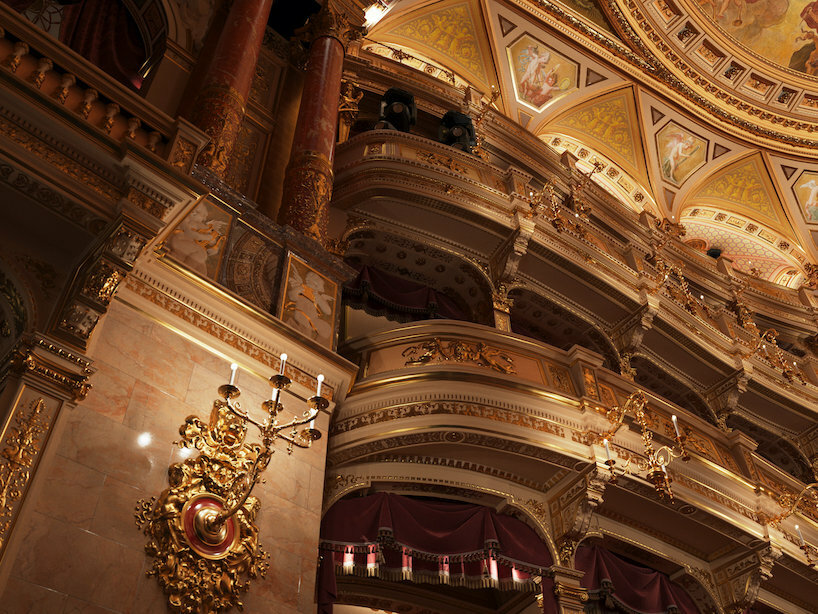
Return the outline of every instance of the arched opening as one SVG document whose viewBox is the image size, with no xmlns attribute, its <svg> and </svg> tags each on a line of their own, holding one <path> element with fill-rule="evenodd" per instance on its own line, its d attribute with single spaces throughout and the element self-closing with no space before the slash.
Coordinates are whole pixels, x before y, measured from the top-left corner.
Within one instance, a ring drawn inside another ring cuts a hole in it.
<svg viewBox="0 0 818 614">
<path fill-rule="evenodd" d="M 511 311 L 512 331 L 568 351 L 573 345 L 578 345 L 601 355 L 604 359 L 603 367 L 612 370 L 618 370 L 619 357 L 610 339 L 595 325 L 571 310 L 547 298 L 525 289 L 514 289 L 508 294 L 514 301 Z"/>
<path fill-rule="evenodd" d="M 680 220 L 686 230 L 685 243 L 715 258 L 725 256 L 732 260 L 734 268 L 751 276 L 795 289 L 804 281 L 803 264 L 806 260 L 806 253 L 791 240 L 770 228 L 739 214 L 709 206 L 686 207 L 681 213 Z"/>
<path fill-rule="evenodd" d="M 150 0 L 143 2 L 127 0 L 3 0 L 37 26 L 81 55 L 118 81 L 135 90 L 141 89 L 144 79 L 163 54 L 167 26 L 165 13 L 159 0 Z"/>
<path fill-rule="evenodd" d="M 344 297 L 347 337 L 356 336 L 356 331 L 391 327 L 394 322 L 406 322 L 440 318 L 469 321 L 490 326 L 493 322 L 491 295 L 486 278 L 473 265 L 451 252 L 431 246 L 427 243 L 393 235 L 372 229 L 354 232 L 348 239 L 350 244 L 343 259 L 360 273 L 358 277 L 344 288 Z"/>
<path fill-rule="evenodd" d="M 482 612 L 505 611 L 503 607 L 516 600 L 524 600 L 536 611 L 557 612 L 552 580 L 541 579 L 554 561 L 549 548 L 526 523 L 516 518 L 497 513 L 492 507 L 427 497 L 410 497 L 380 492 L 362 497 L 352 497 L 339 501 L 329 509 L 322 522 L 320 543 L 321 559 L 319 586 L 319 614 L 330 614 L 337 600 L 360 601 L 353 596 L 391 595 L 400 601 L 418 604 L 423 603 L 423 592 L 434 594 L 443 606 L 442 611 L 452 611 L 452 605 L 459 603 L 462 611 Z M 536 595 L 542 591 L 544 598 L 544 609 L 540 610 L 536 604 Z M 530 611 L 526 607 L 513 611 Z"/>
<path fill-rule="evenodd" d="M 631 365 L 636 371 L 635 380 L 639 385 L 689 411 L 704 420 L 712 424 L 716 424 L 715 416 L 713 412 L 700 394 L 688 384 L 653 362 L 647 357 L 638 354 L 632 358 Z"/>
<path fill-rule="evenodd" d="M 732 415 L 727 422 L 728 426 L 738 429 L 758 442 L 757 453 L 783 471 L 805 483 L 814 482 L 816 477 L 808 460 L 793 444 L 776 434 L 761 427 L 738 415 Z"/>
</svg>

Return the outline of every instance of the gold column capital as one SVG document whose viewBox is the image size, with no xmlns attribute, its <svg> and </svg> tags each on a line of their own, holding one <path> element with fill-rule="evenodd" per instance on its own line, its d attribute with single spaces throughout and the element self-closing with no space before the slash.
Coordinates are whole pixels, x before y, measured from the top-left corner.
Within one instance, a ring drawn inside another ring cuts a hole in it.
<svg viewBox="0 0 818 614">
<path fill-rule="evenodd" d="M 304 36 L 310 42 L 322 37 L 329 37 L 334 38 L 340 42 L 345 51 L 350 43 L 361 38 L 365 32 L 363 25 L 353 24 L 347 16 L 347 11 L 337 6 L 337 3 L 326 2 L 318 12 L 311 17 L 308 23 L 304 28 Z"/>
</svg>

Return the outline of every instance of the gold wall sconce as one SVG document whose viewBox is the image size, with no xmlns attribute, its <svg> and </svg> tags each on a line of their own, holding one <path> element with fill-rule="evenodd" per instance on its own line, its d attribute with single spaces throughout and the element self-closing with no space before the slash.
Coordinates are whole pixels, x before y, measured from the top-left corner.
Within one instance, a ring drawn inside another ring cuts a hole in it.
<svg viewBox="0 0 818 614">
<path fill-rule="evenodd" d="M 797 495 L 787 494 L 780 495 L 778 502 L 784 508 L 779 514 L 765 519 L 765 524 L 770 525 L 776 525 L 796 512 L 801 504 L 806 499 L 807 495 L 811 496 L 813 506 L 818 510 L 818 482 L 807 484 Z M 805 540 L 799 525 L 797 523 L 795 527 L 799 540 L 799 547 L 804 553 L 806 558 L 807 564 L 815 569 L 818 569 L 818 561 L 812 558 L 812 548 Z M 772 494 L 765 488 L 759 486 L 759 490 Z"/>
<path fill-rule="evenodd" d="M 670 485 L 672 481 L 667 471 L 667 467 L 673 460 L 680 458 L 684 461 L 689 461 L 690 457 L 685 448 L 686 436 L 681 433 L 676 415 L 671 416 L 675 432 L 675 446 L 664 445 L 656 449 L 653 442 L 653 433 L 649 428 L 646 414 L 647 400 L 642 390 L 637 390 L 629 396 L 622 407 L 614 406 L 606 414 L 612 425 L 604 434 L 589 433 L 596 442 L 603 442 L 606 454 L 605 464 L 611 473 L 610 483 L 616 484 L 618 476 L 637 474 L 631 467 L 631 459 L 628 459 L 621 469 L 616 469 L 616 460 L 612 457 L 609 441 L 623 425 L 626 414 L 632 414 L 641 428 L 641 434 L 645 455 L 647 459 L 645 479 L 652 484 L 659 498 L 673 503 L 674 496 Z"/>
<path fill-rule="evenodd" d="M 168 468 L 169 487 L 156 497 L 138 502 L 135 513 L 136 523 L 149 539 L 144 550 L 155 559 L 147 575 L 156 577 L 167 595 L 170 612 L 182 614 L 211 614 L 242 606 L 241 595 L 248 590 L 252 579 L 266 575 L 268 556 L 258 541 L 258 529 L 254 523 L 261 503 L 251 494 L 273 456 L 276 439 L 285 441 L 288 454 L 296 448 L 309 448 L 322 434 L 314 427 L 317 414 L 329 406 L 328 400 L 320 396 L 324 376 L 319 374 L 316 394 L 307 400 L 308 407 L 301 415 L 285 421 L 278 419 L 282 412 L 281 394 L 292 382 L 284 373 L 287 355 L 282 353 L 279 373 L 269 378 L 273 388 L 271 398 L 260 405 L 267 417 L 259 421 L 243 410 L 236 399 L 241 395 L 235 383 L 237 365 L 231 365 L 231 381 L 218 387 L 219 399 L 214 401 L 209 421 L 205 423 L 198 416 L 190 415 L 181 427 L 179 446 L 191 454 L 182 462 L 173 464 Z M 259 428 L 261 443 L 246 443 L 248 424 Z"/>
</svg>

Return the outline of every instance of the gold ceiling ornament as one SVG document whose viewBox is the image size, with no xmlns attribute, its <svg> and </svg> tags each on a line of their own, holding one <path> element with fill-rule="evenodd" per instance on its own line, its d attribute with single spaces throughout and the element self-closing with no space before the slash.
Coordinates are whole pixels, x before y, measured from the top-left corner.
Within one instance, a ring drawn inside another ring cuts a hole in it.
<svg viewBox="0 0 818 614">
<path fill-rule="evenodd" d="M 636 390 L 626 400 L 623 406 L 614 406 L 606 412 L 606 416 L 611 423 L 611 427 L 604 433 L 587 432 L 591 440 L 603 444 L 606 455 L 605 463 L 611 474 L 610 484 L 617 484 L 616 460 L 612 456 L 609 442 L 623 425 L 626 414 L 631 414 L 640 426 L 645 455 L 647 459 L 644 468 L 646 472 L 645 479 L 652 484 L 660 499 L 673 502 L 674 498 L 670 485 L 671 481 L 666 468 L 675 458 L 680 458 L 684 461 L 689 461 L 690 457 L 685 448 L 687 436 L 681 433 L 676 415 L 671 418 L 675 434 L 675 446 L 664 445 L 655 450 L 653 440 L 653 433 L 649 427 L 649 420 L 646 413 L 647 400 L 642 390 Z M 619 475 L 634 475 L 630 457 L 619 471 Z"/>
<path fill-rule="evenodd" d="M 309 408 L 300 416 L 281 423 L 277 418 L 284 408 L 280 402 L 281 392 L 289 387 L 291 380 L 284 375 L 287 354 L 281 354 L 280 373 L 270 378 L 274 391 L 271 399 L 261 404 L 268 417 L 262 421 L 256 420 L 243 410 L 235 399 L 241 395 L 235 383 L 237 365 L 231 365 L 231 382 L 218 387 L 220 399 L 215 400 L 208 424 L 195 415 L 189 416 L 179 430 L 182 439 L 177 442 L 182 449 L 200 453 L 168 468 L 168 487 L 157 497 L 138 501 L 135 513 L 136 523 L 149 539 L 144 550 L 155 559 L 147 575 L 156 576 L 168 598 L 169 610 L 177 614 L 212 614 L 243 606 L 241 595 L 249 589 L 251 580 L 266 575 L 268 555 L 258 541 L 259 530 L 255 523 L 261 502 L 251 494 L 274 453 L 273 445 L 278 438 L 287 442 L 287 452 L 292 453 L 294 447 L 307 448 L 321 436 L 314 423 L 319 412 L 328 407 L 328 400 L 320 396 L 323 376 L 319 374 L 316 395 L 307 400 Z M 245 442 L 249 422 L 261 432 L 261 444 Z"/>
</svg>

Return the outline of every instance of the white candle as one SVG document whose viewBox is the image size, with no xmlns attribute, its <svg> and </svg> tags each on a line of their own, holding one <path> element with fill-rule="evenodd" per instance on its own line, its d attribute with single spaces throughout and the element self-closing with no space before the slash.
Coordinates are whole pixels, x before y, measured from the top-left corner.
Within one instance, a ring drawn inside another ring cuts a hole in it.
<svg viewBox="0 0 818 614">
<path fill-rule="evenodd" d="M 236 363 L 232 363 L 231 366 L 231 374 L 229 383 L 230 385 L 234 385 L 237 372 L 238 366 Z"/>
<path fill-rule="evenodd" d="M 314 430 L 315 428 L 315 421 L 314 419 L 310 421 L 308 426 L 309 430 Z"/>
<path fill-rule="evenodd" d="M 288 357 L 286 353 L 282 353 L 280 356 L 280 369 L 279 373 L 280 375 L 284 375 L 286 362 Z"/>
<path fill-rule="evenodd" d="M 608 440 L 604 438 L 603 442 L 606 453 L 607 459 L 609 461 L 611 461 L 611 454 L 608 442 Z"/>
<path fill-rule="evenodd" d="M 672 415 L 672 421 L 675 431 L 677 438 L 681 438 L 680 430 L 679 430 L 677 417 L 676 415 Z"/>
<path fill-rule="evenodd" d="M 317 377 L 317 384 L 316 397 L 320 397 L 321 396 L 321 392 L 322 384 L 324 380 L 324 375 L 320 373 Z"/>
<path fill-rule="evenodd" d="M 799 525 L 795 525 L 795 528 L 798 534 L 800 541 L 800 545 L 803 546 L 805 545 L 805 541 L 804 539 L 800 528 Z"/>
</svg>

